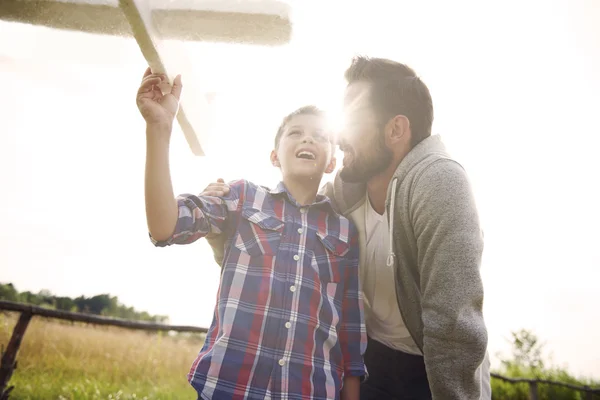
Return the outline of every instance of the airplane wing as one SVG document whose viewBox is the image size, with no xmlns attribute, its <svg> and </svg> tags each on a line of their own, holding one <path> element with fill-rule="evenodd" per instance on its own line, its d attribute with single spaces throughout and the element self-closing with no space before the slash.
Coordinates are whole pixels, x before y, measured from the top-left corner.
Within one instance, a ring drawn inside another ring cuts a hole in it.
<svg viewBox="0 0 600 400">
<path fill-rule="evenodd" d="M 273 0 L 87 0 L 0 0 L 0 20 L 46 26 L 52 28 L 79 31 L 88 33 L 134 37 L 153 71 L 163 73 L 173 80 L 175 70 L 186 77 L 189 82 L 191 70 L 183 52 L 176 52 L 162 45 L 162 39 L 186 41 L 205 41 L 274 46 L 286 44 L 291 38 L 291 29 L 289 4 Z M 201 143 L 208 127 L 207 122 L 212 119 L 206 98 L 193 93 L 188 93 L 181 103 L 177 118 L 191 149 L 195 155 L 204 155 Z"/>
<path fill-rule="evenodd" d="M 244 1 L 223 1 L 191 0 L 155 1 L 143 0 L 135 3 L 149 8 L 157 31 L 163 39 L 225 42 L 264 45 L 281 45 L 287 43 L 291 36 L 291 27 L 289 19 L 289 5 L 278 1 L 250 0 Z M 0 20 L 46 26 L 52 28 L 72 30 L 100 34 L 127 36 L 133 35 L 119 0 L 1 0 L 0 5 Z"/>
</svg>

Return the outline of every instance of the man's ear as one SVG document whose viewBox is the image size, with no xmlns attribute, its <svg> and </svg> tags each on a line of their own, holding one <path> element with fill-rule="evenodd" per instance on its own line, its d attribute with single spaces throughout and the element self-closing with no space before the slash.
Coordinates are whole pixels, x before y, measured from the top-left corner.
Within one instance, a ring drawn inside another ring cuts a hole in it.
<svg viewBox="0 0 600 400">
<path fill-rule="evenodd" d="M 270 157 L 272 165 L 276 167 L 281 167 L 280 162 L 279 162 L 276 150 L 272 150 Z"/>
<path fill-rule="evenodd" d="M 325 173 L 329 174 L 333 172 L 335 170 L 336 164 L 336 157 L 334 156 L 332 156 L 330 161 L 325 170 Z"/>
<path fill-rule="evenodd" d="M 411 132 L 410 127 L 410 121 L 406 116 L 402 115 L 397 115 L 391 119 L 386 126 L 386 137 L 391 145 L 401 142 L 410 141 Z"/>
</svg>

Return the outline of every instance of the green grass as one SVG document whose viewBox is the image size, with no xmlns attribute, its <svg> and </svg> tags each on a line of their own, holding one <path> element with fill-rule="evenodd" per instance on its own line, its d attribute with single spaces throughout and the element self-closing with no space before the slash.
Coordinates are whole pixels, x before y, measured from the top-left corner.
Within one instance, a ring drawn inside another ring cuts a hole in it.
<svg viewBox="0 0 600 400">
<path fill-rule="evenodd" d="M 27 330 L 18 357 L 18 366 L 10 382 L 15 388 L 11 394 L 11 400 L 80 399 L 153 399 L 197 399 L 196 394 L 187 381 L 186 376 L 190 366 L 202 345 L 202 337 L 180 335 L 173 337 L 163 333 L 151 333 L 117 328 L 67 323 L 34 317 Z M 6 347 L 16 320 L 15 314 L 0 314 L 0 344 Z"/>
<path fill-rule="evenodd" d="M 202 337 L 180 335 L 173 337 L 163 334 L 81 324 L 74 324 L 34 317 L 27 330 L 18 357 L 18 367 L 9 383 L 15 387 L 10 400 L 120 399 L 174 400 L 197 399 L 196 394 L 187 381 L 186 375 L 203 342 Z M 492 379 L 493 400 L 529 400 L 527 384 L 515 385 Z M 545 385 L 539 385 L 540 400 L 585 400 L 584 394 L 567 389 Z M 599 386 L 599 382 L 575 379 L 564 371 L 556 369 L 543 372 L 541 378 L 581 385 Z M 16 320 L 16 314 L 0 314 L 0 344 L 6 348 Z M 510 377 L 532 377 L 532 373 L 516 366 L 499 372 Z M 600 396 L 593 396 L 594 400 L 600 400 Z"/>
</svg>

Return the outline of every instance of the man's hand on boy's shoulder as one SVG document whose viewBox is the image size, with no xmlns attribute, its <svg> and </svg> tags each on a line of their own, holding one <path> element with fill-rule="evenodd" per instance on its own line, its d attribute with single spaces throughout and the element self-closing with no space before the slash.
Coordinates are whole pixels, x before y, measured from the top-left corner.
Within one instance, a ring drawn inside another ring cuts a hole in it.
<svg viewBox="0 0 600 400">
<path fill-rule="evenodd" d="M 225 183 L 223 179 L 219 178 L 216 182 L 211 183 L 201 192 L 200 196 L 206 196 L 223 197 L 229 194 L 230 190 L 230 186 L 226 183 Z"/>
</svg>

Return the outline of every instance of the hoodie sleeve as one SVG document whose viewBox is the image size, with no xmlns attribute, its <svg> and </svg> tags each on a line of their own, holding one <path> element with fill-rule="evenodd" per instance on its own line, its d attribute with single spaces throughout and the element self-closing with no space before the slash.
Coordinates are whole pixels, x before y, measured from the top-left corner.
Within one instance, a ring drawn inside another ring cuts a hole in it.
<svg viewBox="0 0 600 400">
<path fill-rule="evenodd" d="M 486 356 L 487 332 L 482 313 L 483 291 L 480 269 L 483 247 L 483 239 L 475 202 L 465 171 L 457 162 L 446 159 L 441 159 L 428 166 L 414 182 L 411 203 L 411 220 L 417 242 L 422 299 L 423 351 L 428 378 L 434 399 L 479 399 L 482 395 L 484 380 L 481 366 Z"/>
</svg>

